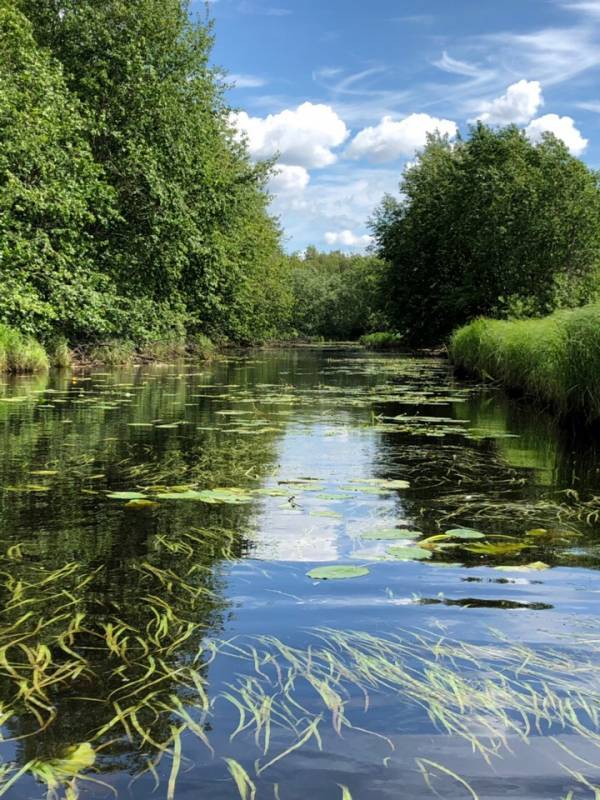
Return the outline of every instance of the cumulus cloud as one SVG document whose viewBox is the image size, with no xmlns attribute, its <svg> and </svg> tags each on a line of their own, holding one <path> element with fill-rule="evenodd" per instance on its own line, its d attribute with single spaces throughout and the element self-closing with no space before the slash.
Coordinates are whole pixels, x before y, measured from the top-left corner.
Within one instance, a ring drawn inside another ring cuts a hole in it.
<svg viewBox="0 0 600 800">
<path fill-rule="evenodd" d="M 372 237 L 366 234 L 364 235 L 359 235 L 348 229 L 335 232 L 329 231 L 325 233 L 324 238 L 326 243 L 332 246 L 339 245 L 346 247 L 367 247 L 372 241 Z"/>
<path fill-rule="evenodd" d="M 284 164 L 278 164 L 269 182 L 269 188 L 271 192 L 278 194 L 285 194 L 301 192 L 305 189 L 310 180 L 310 176 L 308 172 L 304 167 Z"/>
<path fill-rule="evenodd" d="M 520 124 L 529 122 L 543 104 L 543 100 L 541 84 L 537 81 L 522 80 L 509 86 L 505 94 L 491 101 L 482 102 L 476 119 L 491 124 L 498 124 L 502 125 L 511 123 Z"/>
<path fill-rule="evenodd" d="M 377 126 L 366 127 L 355 136 L 347 149 L 346 154 L 349 158 L 357 159 L 365 158 L 372 162 L 383 162 L 395 160 L 401 157 L 413 156 L 415 152 L 426 144 L 427 134 L 436 131 L 454 137 L 458 131 L 456 123 L 450 120 L 436 118 L 424 113 L 414 113 L 400 120 L 395 120 L 390 116 L 385 116 Z"/>
<path fill-rule="evenodd" d="M 251 155 L 257 158 L 268 158 L 278 153 L 285 164 L 300 166 L 307 168 L 322 168 L 333 164 L 338 158 L 332 150 L 342 144 L 347 139 L 349 132 L 344 122 L 329 105 L 306 102 L 293 109 L 288 109 L 276 114 L 271 114 L 266 117 L 253 117 L 242 111 L 232 115 L 232 123 L 247 136 Z"/>
<path fill-rule="evenodd" d="M 584 138 L 576 127 L 573 119 L 567 116 L 561 117 L 555 114 L 548 114 L 533 120 L 527 127 L 526 132 L 527 136 L 534 142 L 541 141 L 544 132 L 550 132 L 563 141 L 573 155 L 578 156 L 582 154 L 588 145 L 588 140 Z"/>
</svg>

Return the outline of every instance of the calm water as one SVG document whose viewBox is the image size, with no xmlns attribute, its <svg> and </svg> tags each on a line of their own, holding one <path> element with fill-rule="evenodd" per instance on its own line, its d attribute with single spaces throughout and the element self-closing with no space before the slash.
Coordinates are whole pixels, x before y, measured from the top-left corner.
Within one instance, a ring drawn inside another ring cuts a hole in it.
<svg viewBox="0 0 600 800">
<path fill-rule="evenodd" d="M 8 798 L 164 798 L 366 800 L 385 798 L 586 798 L 600 797 L 600 577 L 600 453 L 591 437 L 562 434 L 545 414 L 513 404 L 500 393 L 455 381 L 445 362 L 366 353 L 341 348 L 258 351 L 213 362 L 8 379 L 0 387 L 0 593 L 0 695 L 3 732 L 0 794 Z M 306 574 L 331 565 L 350 567 L 354 578 L 323 580 Z"/>
</svg>

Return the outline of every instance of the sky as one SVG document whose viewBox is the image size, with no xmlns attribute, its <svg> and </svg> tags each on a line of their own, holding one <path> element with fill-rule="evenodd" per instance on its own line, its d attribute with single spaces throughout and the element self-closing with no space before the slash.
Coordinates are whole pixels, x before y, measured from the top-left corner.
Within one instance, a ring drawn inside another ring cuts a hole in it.
<svg viewBox="0 0 600 800">
<path fill-rule="evenodd" d="M 235 126 L 247 136 L 252 158 L 279 156 L 277 171 L 270 183 L 273 213 L 281 219 L 287 251 L 300 251 L 311 244 L 322 250 L 363 251 L 369 243 L 368 219 L 386 192 L 397 193 L 404 165 L 414 159 L 429 131 L 440 130 L 451 137 L 479 118 L 492 125 L 517 124 L 535 141 L 548 129 L 563 139 L 571 151 L 595 168 L 600 167 L 600 0 L 323 0 L 212 0 L 209 6 L 216 33 L 213 61 L 226 69 L 234 86 L 228 94 Z M 191 11 L 204 13 L 204 3 L 194 0 Z"/>
</svg>

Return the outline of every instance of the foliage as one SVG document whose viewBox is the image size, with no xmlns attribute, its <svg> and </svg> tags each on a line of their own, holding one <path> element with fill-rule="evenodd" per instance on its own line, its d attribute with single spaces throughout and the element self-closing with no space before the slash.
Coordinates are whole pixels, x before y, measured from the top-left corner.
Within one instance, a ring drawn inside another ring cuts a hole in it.
<svg viewBox="0 0 600 800">
<path fill-rule="evenodd" d="M 68 93 L 60 66 L 49 54 L 35 45 L 29 22 L 8 2 L 0 2 L 0 164 L 0 278 L 2 285 L 0 320 L 28 334 L 47 335 L 58 326 L 68 336 L 77 330 L 82 336 L 103 328 L 102 308 L 113 292 L 110 280 L 95 269 L 94 260 L 98 253 L 93 244 L 93 233 L 100 241 L 108 223 L 110 190 L 102 181 L 100 169 L 93 159 L 79 103 Z"/>
<path fill-rule="evenodd" d="M 311 337 L 324 337 L 330 339 L 353 339 L 368 331 L 386 326 L 384 291 L 386 268 L 382 261 L 370 255 L 347 255 L 342 252 L 320 253 L 313 247 L 309 247 L 303 256 L 295 254 L 289 258 L 293 305 L 291 326 L 296 335 Z"/>
<path fill-rule="evenodd" d="M 496 380 L 550 406 L 563 415 L 574 414 L 590 421 L 600 419 L 600 305 L 590 305 L 577 309 L 560 311 L 541 319 L 501 321 L 481 318 L 455 331 L 451 343 L 451 355 L 456 365 L 483 378 Z"/>
<path fill-rule="evenodd" d="M 401 184 L 402 200 L 386 196 L 371 222 L 378 254 L 391 264 L 390 288 L 393 304 L 393 322 L 398 329 L 405 330 L 412 341 L 425 342 L 438 341 L 457 326 L 478 315 L 545 314 L 557 307 L 577 306 L 595 297 L 600 249 L 600 198 L 597 175 L 569 153 L 565 145 L 550 134 L 537 144 L 531 143 L 523 132 L 514 127 L 493 130 L 479 123 L 466 139 L 452 143 L 440 135 L 432 136 L 415 164 L 405 170 Z"/>
<path fill-rule="evenodd" d="M 211 24 L 191 21 L 186 0 L 16 0 L 0 0 L 0 142 L 0 274 L 5 290 L 0 311 L 0 320 L 49 341 L 59 334 L 74 342 L 123 338 L 142 344 L 168 339 L 182 339 L 199 331 L 240 341 L 270 337 L 284 323 L 289 305 L 279 227 L 267 212 L 269 164 L 251 164 L 246 145 L 231 128 L 222 75 L 208 64 L 213 40 Z"/>
<path fill-rule="evenodd" d="M 389 332 L 375 332 L 368 334 L 364 334 L 360 339 L 360 343 L 369 349 L 377 350 L 394 349 L 402 346 L 403 342 L 403 337 L 401 334 Z"/>
</svg>

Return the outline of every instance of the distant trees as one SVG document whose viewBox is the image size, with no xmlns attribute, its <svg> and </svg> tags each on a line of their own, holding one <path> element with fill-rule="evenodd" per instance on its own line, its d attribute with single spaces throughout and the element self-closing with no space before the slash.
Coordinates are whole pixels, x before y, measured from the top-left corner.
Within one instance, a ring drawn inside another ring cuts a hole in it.
<svg viewBox="0 0 600 800">
<path fill-rule="evenodd" d="M 503 315 L 545 314 L 556 307 L 578 305 L 592 298 L 597 291 L 600 250 L 600 199 L 598 175 L 569 153 L 564 144 L 549 134 L 537 145 L 529 141 L 523 132 L 514 127 L 495 130 L 478 123 L 467 139 L 453 143 L 441 136 L 432 136 L 415 164 L 404 171 L 400 199 L 386 196 L 371 221 L 377 254 L 389 262 L 391 311 L 394 324 L 415 342 L 438 341 L 458 325 L 480 314 Z"/>
<path fill-rule="evenodd" d="M 340 252 L 322 253 L 310 246 L 303 255 L 290 256 L 290 278 L 293 300 L 293 311 L 290 323 L 294 333 L 301 336 L 322 337 L 329 339 L 354 339 L 367 332 L 387 327 L 385 282 L 387 273 L 385 264 L 379 259 L 371 255 L 351 255 Z"/>
<path fill-rule="evenodd" d="M 267 180 L 270 165 L 250 163 L 246 147 L 231 129 L 221 76 L 208 63 L 213 40 L 210 24 L 193 23 L 185 0 L 0 0 L 0 275 L 4 289 L 0 305 L 0 320 L 44 337 L 57 330 L 72 337 L 125 336 L 140 340 L 199 331 L 244 340 L 268 336 L 288 317 L 289 291 L 278 271 L 285 269 L 278 225 L 268 214 Z"/>
</svg>

